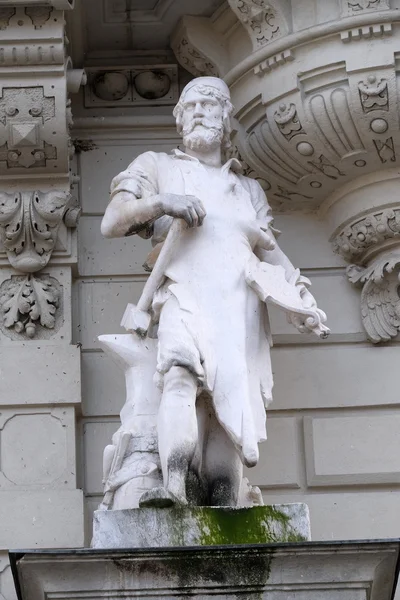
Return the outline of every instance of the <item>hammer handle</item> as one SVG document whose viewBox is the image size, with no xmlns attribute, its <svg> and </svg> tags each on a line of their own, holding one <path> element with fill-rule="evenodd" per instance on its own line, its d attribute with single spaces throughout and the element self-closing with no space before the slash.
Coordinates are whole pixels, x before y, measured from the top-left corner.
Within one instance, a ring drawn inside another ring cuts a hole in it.
<svg viewBox="0 0 400 600">
<path fill-rule="evenodd" d="M 136 306 L 138 309 L 147 312 L 151 307 L 154 295 L 156 291 L 160 286 L 163 280 L 167 266 L 168 266 L 175 250 L 176 243 L 181 234 L 187 227 L 186 222 L 182 219 L 174 219 L 174 220 L 169 230 L 156 262 L 146 282 L 139 300 Z"/>
</svg>

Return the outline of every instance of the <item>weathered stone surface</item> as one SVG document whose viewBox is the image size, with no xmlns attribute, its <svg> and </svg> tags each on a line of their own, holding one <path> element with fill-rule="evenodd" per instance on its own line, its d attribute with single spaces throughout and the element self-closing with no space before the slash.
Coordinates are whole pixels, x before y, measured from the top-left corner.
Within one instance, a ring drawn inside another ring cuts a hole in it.
<svg viewBox="0 0 400 600">
<path fill-rule="evenodd" d="M 275 544 L 197 548 L 145 549 L 102 551 L 91 550 L 18 552 L 11 554 L 21 591 L 21 600 L 41 600 L 54 597 L 59 600 L 108 599 L 146 598 L 152 600 L 157 598 L 180 599 L 188 597 L 206 600 L 245 598 L 249 600 L 377 600 L 391 600 L 399 551 L 399 541 L 386 542 Z"/>
<path fill-rule="evenodd" d="M 0 549 L 8 549 L 16 546 L 36 548 L 40 547 L 49 548 L 63 547 L 68 548 L 84 545 L 83 516 L 83 495 L 81 490 L 50 490 L 46 491 L 0 491 Z"/>
<path fill-rule="evenodd" d="M 0 392 L 3 405 L 52 404 L 75 404 L 80 402 L 80 362 L 79 347 L 67 345 L 48 345 L 42 341 L 33 347 L 27 344 L 10 347 L 2 346 L 0 353 L 1 363 Z"/>
<path fill-rule="evenodd" d="M 162 547 L 179 546 L 204 546 L 234 544 L 252 544 L 259 543 L 305 541 L 311 539 L 308 507 L 304 504 L 286 504 L 245 508 L 203 507 L 183 507 L 167 509 L 156 509 L 152 508 L 108 511 L 95 511 L 94 516 L 94 530 L 92 548 Z"/>
</svg>

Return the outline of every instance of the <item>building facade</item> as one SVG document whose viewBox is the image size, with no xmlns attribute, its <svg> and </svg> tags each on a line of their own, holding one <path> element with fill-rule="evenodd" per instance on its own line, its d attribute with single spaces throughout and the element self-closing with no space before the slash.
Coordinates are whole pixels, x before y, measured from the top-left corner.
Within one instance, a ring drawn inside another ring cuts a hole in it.
<svg viewBox="0 0 400 600">
<path fill-rule="evenodd" d="M 400 320 L 399 83 L 400 0 L 204 0 L 144 0 L 32 0 L 0 0 L 0 371 L 0 599 L 15 599 L 7 555 L 8 548 L 67 548 L 88 546 L 91 535 L 91 516 L 102 497 L 102 451 L 116 429 L 125 393 L 123 375 L 100 350 L 97 335 L 117 332 L 126 303 L 137 301 L 147 275 L 143 267 L 149 243 L 139 238 L 108 240 L 101 238 L 100 225 L 112 177 L 144 150 L 168 151 L 180 144 L 171 111 L 184 84 L 196 75 L 218 75 L 229 85 L 234 106 L 233 153 L 241 159 L 246 174 L 259 180 L 273 208 L 281 247 L 309 279 L 319 306 L 327 312 L 331 334 L 327 342 L 296 332 L 280 312 L 272 308 L 274 399 L 268 414 L 268 441 L 262 445 L 260 464 L 247 472 L 251 482 L 260 486 L 266 503 L 306 502 L 310 507 L 313 540 L 336 540 L 400 537 L 400 403 L 397 380 Z"/>
</svg>

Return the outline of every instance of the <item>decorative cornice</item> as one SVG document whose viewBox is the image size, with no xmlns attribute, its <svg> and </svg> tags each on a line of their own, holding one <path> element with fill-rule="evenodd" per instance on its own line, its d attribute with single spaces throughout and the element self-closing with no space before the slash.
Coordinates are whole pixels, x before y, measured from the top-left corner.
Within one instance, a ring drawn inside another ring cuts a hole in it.
<svg viewBox="0 0 400 600">
<path fill-rule="evenodd" d="M 279 38 L 245 56 L 242 61 L 238 61 L 232 66 L 230 70 L 224 74 L 224 79 L 229 86 L 234 84 L 264 61 L 289 49 L 295 49 L 318 40 L 325 37 L 328 38 L 336 34 L 340 35 L 344 28 L 349 30 L 373 26 L 379 23 L 379 27 L 384 26 L 388 23 L 392 24 L 400 21 L 399 11 L 395 9 L 379 12 L 379 19 L 376 11 L 370 12 L 362 11 L 353 16 L 346 18 L 344 27 L 344 21 L 340 19 L 312 26 Z"/>
<path fill-rule="evenodd" d="M 342 256 L 346 261 L 350 261 L 362 264 L 388 246 L 388 241 L 393 241 L 397 244 L 400 244 L 400 206 L 397 208 L 389 208 L 381 210 L 376 210 L 357 218 L 345 226 L 335 236 L 332 241 L 334 251 Z"/>
</svg>

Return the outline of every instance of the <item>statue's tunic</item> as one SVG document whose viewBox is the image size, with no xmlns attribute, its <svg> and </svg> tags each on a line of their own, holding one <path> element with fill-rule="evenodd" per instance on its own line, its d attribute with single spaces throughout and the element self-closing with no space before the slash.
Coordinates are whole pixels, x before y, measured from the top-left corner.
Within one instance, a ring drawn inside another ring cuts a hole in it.
<svg viewBox="0 0 400 600">
<path fill-rule="evenodd" d="M 257 181 L 235 174 L 238 162 L 233 158 L 220 168 L 208 167 L 196 159 L 176 150 L 172 155 L 148 152 L 138 157 L 125 171 L 114 178 L 111 187 L 112 195 L 122 190 L 134 193 L 137 198 L 162 193 L 194 195 L 202 201 L 207 214 L 201 226 L 184 230 L 174 250 L 174 255 L 165 272 L 166 280 L 157 292 L 153 304 L 154 314 L 159 317 L 158 336 L 158 373 L 160 377 L 175 365 L 185 366 L 197 377 L 201 389 L 207 390 L 211 395 L 217 418 L 235 444 L 245 463 L 255 463 L 258 455 L 257 443 L 266 438 L 266 417 L 265 408 L 271 399 L 272 377 L 266 308 L 245 281 L 245 269 L 260 240 L 261 227 L 267 228 L 272 219 L 265 195 Z M 164 239 L 172 218 L 162 216 L 146 232 L 157 242 Z"/>
</svg>

